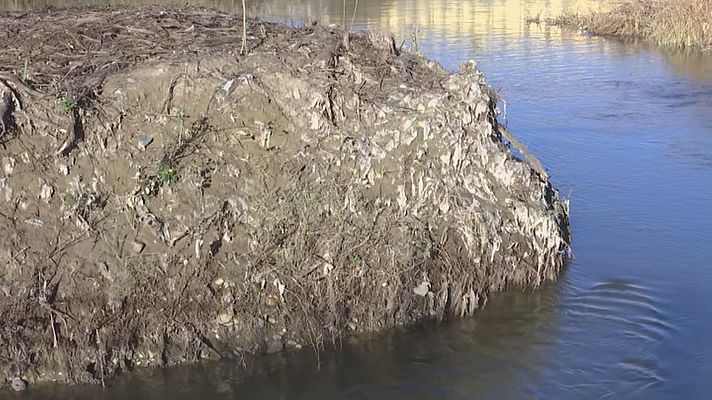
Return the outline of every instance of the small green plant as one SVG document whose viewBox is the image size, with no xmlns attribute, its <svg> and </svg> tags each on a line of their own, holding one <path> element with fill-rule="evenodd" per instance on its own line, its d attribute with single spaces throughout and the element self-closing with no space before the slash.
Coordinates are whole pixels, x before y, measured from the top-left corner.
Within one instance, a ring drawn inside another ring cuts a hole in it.
<svg viewBox="0 0 712 400">
<path fill-rule="evenodd" d="M 26 58 L 24 64 L 23 63 L 22 76 L 22 81 L 26 83 L 29 78 L 30 62 L 29 58 Z"/>
<path fill-rule="evenodd" d="M 187 115 L 185 114 L 184 110 L 179 107 L 175 106 L 172 106 L 169 111 L 169 114 L 182 120 L 186 119 Z"/>
<path fill-rule="evenodd" d="M 76 101 L 74 99 L 66 98 L 60 103 L 59 108 L 59 112 L 62 114 L 67 115 L 69 114 L 76 109 L 78 105 Z"/>
<path fill-rule="evenodd" d="M 173 183 L 178 180 L 178 172 L 167 163 L 162 161 L 158 166 L 156 177 L 157 182 L 161 185 L 168 185 Z"/>
<path fill-rule="evenodd" d="M 203 118 L 195 121 L 185 134 L 178 137 L 166 138 L 167 139 L 163 149 L 163 154 L 158 162 L 155 173 L 151 175 L 147 175 L 143 183 L 143 189 L 146 194 L 156 195 L 160 187 L 174 183 L 179 180 L 179 170 L 180 162 L 183 158 L 193 154 L 197 149 L 206 133 L 210 131 L 210 127 L 207 123 L 207 119 Z M 203 182 L 209 186 L 209 176 L 203 174 Z"/>
</svg>

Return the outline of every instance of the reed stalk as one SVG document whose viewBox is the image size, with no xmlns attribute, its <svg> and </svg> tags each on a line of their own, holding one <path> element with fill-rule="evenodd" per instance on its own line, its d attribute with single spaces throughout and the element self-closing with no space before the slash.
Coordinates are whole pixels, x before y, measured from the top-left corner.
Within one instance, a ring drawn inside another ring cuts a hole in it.
<svg viewBox="0 0 712 400">
<path fill-rule="evenodd" d="M 684 49 L 691 48 L 712 50 L 712 0 L 624 0 L 609 10 L 603 11 L 583 12 L 568 10 L 552 21 L 554 25 L 567 26 L 573 26 L 599 35 L 636 38 L 644 38 L 664 46 Z"/>
</svg>

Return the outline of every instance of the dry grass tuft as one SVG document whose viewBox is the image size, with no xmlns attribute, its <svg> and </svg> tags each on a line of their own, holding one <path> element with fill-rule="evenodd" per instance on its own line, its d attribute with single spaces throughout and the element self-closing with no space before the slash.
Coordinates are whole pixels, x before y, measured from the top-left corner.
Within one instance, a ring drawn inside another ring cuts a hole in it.
<svg viewBox="0 0 712 400">
<path fill-rule="evenodd" d="M 554 24 L 564 26 L 575 26 L 597 34 L 608 36 L 631 37 L 645 38 L 664 46 L 686 49 L 693 48 L 712 50 L 712 0 L 625 0 L 609 11 L 597 12 L 589 12 L 567 11 L 553 21 Z"/>
</svg>

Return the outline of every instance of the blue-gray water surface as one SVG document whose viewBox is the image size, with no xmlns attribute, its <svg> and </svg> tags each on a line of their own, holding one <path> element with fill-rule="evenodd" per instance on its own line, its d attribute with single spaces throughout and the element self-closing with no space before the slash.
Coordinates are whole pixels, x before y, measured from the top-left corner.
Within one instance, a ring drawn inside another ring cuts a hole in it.
<svg viewBox="0 0 712 400">
<path fill-rule="evenodd" d="M 492 296 L 486 307 L 471 318 L 438 325 L 427 324 L 374 337 L 350 340 L 320 353 L 318 359 L 311 350 L 245 360 L 245 364 L 222 362 L 141 372 L 119 378 L 106 389 L 95 387 L 34 387 L 22 397 L 39 399 L 201 399 L 634 399 L 712 399 L 712 54 L 667 51 L 638 43 L 627 43 L 525 22 L 528 17 L 557 15 L 565 7 L 601 7 L 600 2 L 568 0 L 360 0 L 354 15 L 354 0 L 325 0 L 263 0 L 248 3 L 250 14 L 297 24 L 309 16 L 326 23 L 353 23 L 353 29 L 387 30 L 408 41 L 416 28 L 423 53 L 455 71 L 461 62 L 475 58 L 489 81 L 503 95 L 503 121 L 545 165 L 564 196 L 570 199 L 574 257 L 558 281 L 536 291 L 514 292 Z M 148 1 L 25 1 L 0 1 L 0 9 L 23 9 L 46 5 L 152 3 Z M 193 1 L 232 12 L 241 5 L 238 0 Z"/>
</svg>

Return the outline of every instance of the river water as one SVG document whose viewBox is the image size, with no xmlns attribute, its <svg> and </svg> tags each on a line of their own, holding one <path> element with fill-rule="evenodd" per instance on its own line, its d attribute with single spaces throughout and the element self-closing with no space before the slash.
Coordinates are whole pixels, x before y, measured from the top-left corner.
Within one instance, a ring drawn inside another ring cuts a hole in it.
<svg viewBox="0 0 712 400">
<path fill-rule="evenodd" d="M 620 42 L 525 22 L 528 17 L 556 15 L 565 7 L 599 7 L 601 2 L 565 0 L 360 0 L 354 16 L 354 0 L 341 0 L 263 0 L 248 3 L 250 14 L 299 25 L 308 16 L 327 23 L 351 23 L 354 29 L 388 30 L 408 40 L 416 25 L 422 51 L 451 70 L 472 57 L 506 100 L 505 124 L 540 158 L 571 205 L 575 255 L 558 281 L 539 290 L 496 295 L 472 318 L 437 325 L 429 324 L 343 343 L 316 356 L 311 350 L 245 360 L 245 364 L 223 362 L 142 372 L 117 379 L 110 387 L 35 388 L 22 396 L 31 399 L 408 399 L 629 399 L 712 398 L 712 74 L 712 55 L 666 51 L 642 44 Z M 0 9 L 24 9 L 46 5 L 151 3 L 147 1 L 1 1 Z M 240 6 L 239 0 L 194 1 L 232 12 Z"/>
</svg>

